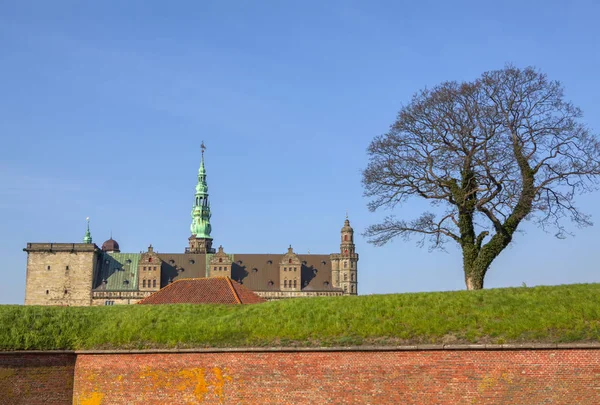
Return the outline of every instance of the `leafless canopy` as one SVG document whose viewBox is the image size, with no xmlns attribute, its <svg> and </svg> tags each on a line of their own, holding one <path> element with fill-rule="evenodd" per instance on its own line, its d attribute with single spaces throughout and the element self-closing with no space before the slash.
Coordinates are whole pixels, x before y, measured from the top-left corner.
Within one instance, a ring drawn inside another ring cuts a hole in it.
<svg viewBox="0 0 600 405">
<path fill-rule="evenodd" d="M 596 189 L 600 169 L 600 143 L 579 120 L 582 111 L 564 99 L 562 86 L 533 68 L 519 69 L 509 66 L 502 70 L 484 73 L 478 80 L 468 83 L 446 82 L 430 90 L 424 90 L 414 96 L 410 103 L 402 108 L 389 132 L 374 139 L 368 149 L 370 161 L 363 173 L 365 195 L 372 198 L 368 207 L 373 211 L 383 207 L 391 208 L 413 197 L 421 197 L 436 205 L 435 213 L 426 211 L 418 218 L 408 221 L 389 216 L 382 223 L 370 226 L 365 233 L 374 245 L 382 245 L 398 236 L 408 237 L 417 233 L 430 242 L 432 248 L 440 248 L 446 240 L 455 240 L 462 248 L 468 287 L 470 273 L 482 268 L 481 282 L 490 263 L 510 242 L 513 234 L 522 220 L 533 218 L 544 228 L 553 227 L 558 237 L 565 237 L 564 217 L 580 226 L 591 225 L 589 217 L 578 210 L 574 203 L 576 194 Z"/>
</svg>

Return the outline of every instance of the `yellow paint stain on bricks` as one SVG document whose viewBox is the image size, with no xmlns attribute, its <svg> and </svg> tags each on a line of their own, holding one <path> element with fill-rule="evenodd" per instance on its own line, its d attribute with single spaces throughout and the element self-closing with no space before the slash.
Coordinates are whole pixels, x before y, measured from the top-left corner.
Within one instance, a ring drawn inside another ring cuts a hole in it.
<svg viewBox="0 0 600 405">
<path fill-rule="evenodd" d="M 138 374 L 139 380 L 143 381 L 142 390 L 147 393 L 152 393 L 162 389 L 178 391 L 181 395 L 181 399 L 190 404 L 202 403 L 208 397 L 218 399 L 220 403 L 224 403 L 226 385 L 234 379 L 227 374 L 227 368 L 214 367 L 208 371 L 204 368 L 187 368 L 176 371 L 167 371 L 148 367 Z M 102 385 L 114 392 L 128 390 L 127 385 L 133 381 L 125 375 L 117 375 L 114 380 L 101 383 L 95 374 L 91 373 L 85 379 L 94 382 L 93 392 L 85 392 L 75 398 L 74 405 L 102 405 L 111 403 L 111 399 L 101 392 Z"/>
<path fill-rule="evenodd" d="M 75 405 L 101 405 L 104 397 L 104 394 L 99 392 L 94 391 L 94 392 L 88 394 L 84 394 L 80 396 L 81 397 L 75 399 Z"/>
</svg>

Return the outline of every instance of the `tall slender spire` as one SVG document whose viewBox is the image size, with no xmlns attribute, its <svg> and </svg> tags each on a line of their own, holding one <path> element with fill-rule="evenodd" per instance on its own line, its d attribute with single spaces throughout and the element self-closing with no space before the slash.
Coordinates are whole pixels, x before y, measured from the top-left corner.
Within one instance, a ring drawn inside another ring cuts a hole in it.
<svg viewBox="0 0 600 405">
<path fill-rule="evenodd" d="M 210 252 L 212 243 L 210 218 L 211 218 L 210 206 L 208 198 L 209 196 L 206 178 L 206 174 L 204 158 L 204 154 L 206 147 L 202 141 L 201 148 L 201 163 L 198 172 L 198 180 L 195 193 L 195 199 L 191 213 L 192 221 L 190 228 L 191 233 L 189 250 L 198 253 Z"/>
<path fill-rule="evenodd" d="M 92 243 L 92 239 L 89 226 L 90 218 L 88 217 L 86 218 L 87 224 L 87 229 L 85 235 L 83 239 L 83 243 L 90 244 Z"/>
</svg>

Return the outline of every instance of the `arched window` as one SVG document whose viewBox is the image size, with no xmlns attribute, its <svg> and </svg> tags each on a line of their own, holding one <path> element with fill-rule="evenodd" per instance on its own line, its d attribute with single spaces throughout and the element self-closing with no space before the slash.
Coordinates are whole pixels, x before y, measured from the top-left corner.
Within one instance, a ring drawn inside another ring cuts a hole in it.
<svg viewBox="0 0 600 405">
<path fill-rule="evenodd" d="M 156 279 L 154 279 L 153 282 L 153 287 L 156 287 Z"/>
<path fill-rule="evenodd" d="M 351 287 L 351 292 L 354 293 L 355 291 L 355 287 L 353 284 Z"/>
<path fill-rule="evenodd" d="M 223 261 L 222 258 L 219 258 L 219 262 L 221 263 Z"/>
<path fill-rule="evenodd" d="M 348 235 L 346 235 L 348 234 L 344 235 L 344 241 L 348 241 Z"/>
<path fill-rule="evenodd" d="M 292 263 L 292 259 L 290 257 L 289 262 L 290 265 Z"/>
<path fill-rule="evenodd" d="M 284 280 L 284 288 L 287 288 L 287 280 Z"/>
<path fill-rule="evenodd" d="M 344 274 L 344 281 L 347 281 L 348 277 L 347 278 L 347 274 Z"/>
<path fill-rule="evenodd" d="M 149 260 L 147 261 L 152 262 L 152 257 L 149 257 Z"/>
<path fill-rule="evenodd" d="M 143 288 L 147 287 L 146 286 L 146 281 L 144 278 L 143 283 Z"/>
<path fill-rule="evenodd" d="M 354 281 L 354 274 L 351 274 L 351 281 Z"/>
<path fill-rule="evenodd" d="M 294 280 L 293 283 L 293 287 L 296 288 L 297 286 L 297 280 Z"/>
</svg>

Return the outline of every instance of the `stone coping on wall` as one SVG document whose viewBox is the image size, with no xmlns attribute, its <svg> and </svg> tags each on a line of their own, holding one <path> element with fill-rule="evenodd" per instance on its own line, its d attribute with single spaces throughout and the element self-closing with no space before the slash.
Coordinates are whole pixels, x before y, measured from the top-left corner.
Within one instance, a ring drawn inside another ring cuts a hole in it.
<svg viewBox="0 0 600 405">
<path fill-rule="evenodd" d="M 62 354 L 85 355 L 120 354 L 149 354 L 170 353 L 174 354 L 185 353 L 240 353 L 247 352 L 251 353 L 264 352 L 363 352 L 398 351 L 456 351 L 477 350 L 481 351 L 516 350 L 564 350 L 593 349 L 600 350 L 600 342 L 593 343 L 560 343 L 556 344 L 536 343 L 502 344 L 462 344 L 428 345 L 380 346 L 307 347 L 250 347 L 228 348 L 205 348 L 183 349 L 154 349 L 132 350 L 121 349 L 99 350 L 50 350 L 46 351 L 42 350 L 0 351 L 0 355 L 16 354 L 25 355 L 47 354 L 49 355 Z"/>
</svg>

